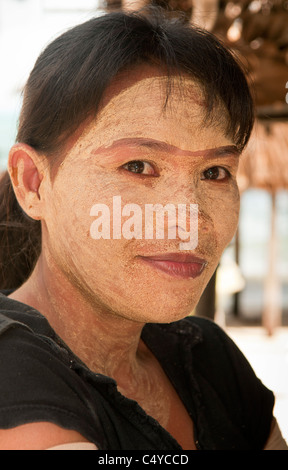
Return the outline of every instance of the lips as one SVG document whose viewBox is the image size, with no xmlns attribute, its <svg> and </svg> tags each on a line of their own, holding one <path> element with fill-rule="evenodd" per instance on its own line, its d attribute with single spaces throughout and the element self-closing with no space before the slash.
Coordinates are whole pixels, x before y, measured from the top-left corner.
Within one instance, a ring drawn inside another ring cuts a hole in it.
<svg viewBox="0 0 288 470">
<path fill-rule="evenodd" d="M 186 253 L 166 253 L 161 255 L 149 256 L 142 256 L 138 257 L 144 262 L 147 263 L 152 267 L 163 272 L 164 272 L 172 277 L 175 277 L 184 279 L 195 278 L 201 275 L 204 269 L 207 264 L 207 261 L 194 255 Z"/>
</svg>

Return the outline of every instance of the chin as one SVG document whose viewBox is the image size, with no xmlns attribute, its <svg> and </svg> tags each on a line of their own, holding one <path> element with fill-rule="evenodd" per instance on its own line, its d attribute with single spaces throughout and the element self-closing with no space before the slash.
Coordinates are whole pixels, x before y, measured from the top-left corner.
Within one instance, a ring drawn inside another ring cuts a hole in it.
<svg viewBox="0 0 288 470">
<path fill-rule="evenodd" d="M 156 318 L 155 322 L 162 323 L 168 323 L 178 321 L 192 314 L 200 299 L 207 284 L 195 284 L 192 286 L 183 287 L 174 288 L 173 291 L 164 291 L 162 297 L 159 292 L 154 301 L 149 304 L 149 316 L 157 317 Z"/>
<path fill-rule="evenodd" d="M 131 319 L 136 319 L 140 322 L 147 323 L 170 323 L 182 320 L 184 318 L 192 314 L 197 302 L 187 302 L 185 305 L 184 302 L 179 305 L 179 298 L 177 303 L 172 303 L 168 301 L 165 303 L 149 305 L 149 309 L 147 312 L 147 304 L 144 309 L 139 309 L 138 312 L 131 313 Z"/>
</svg>

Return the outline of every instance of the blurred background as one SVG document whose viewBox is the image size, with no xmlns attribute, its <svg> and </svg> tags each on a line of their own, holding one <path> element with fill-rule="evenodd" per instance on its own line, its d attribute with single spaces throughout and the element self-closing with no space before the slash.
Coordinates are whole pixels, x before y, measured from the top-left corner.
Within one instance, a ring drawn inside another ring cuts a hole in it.
<svg viewBox="0 0 288 470">
<path fill-rule="evenodd" d="M 261 379 L 276 395 L 275 413 L 284 436 L 288 442 L 288 0 L 153 0 L 163 8 L 182 11 L 186 21 L 195 23 L 213 32 L 236 52 L 243 63 L 255 97 L 257 119 L 252 139 L 241 160 L 239 175 L 239 185 L 241 192 L 241 208 L 239 228 L 235 237 L 224 253 L 219 266 L 196 308 L 196 314 L 212 318 L 225 329 L 240 347 Z M 5 170 L 10 146 L 14 143 L 21 100 L 21 93 L 29 73 L 39 53 L 50 41 L 73 25 L 105 12 L 124 8 L 132 10 L 140 8 L 150 1 L 144 0 L 0 0 L 0 173 Z"/>
</svg>

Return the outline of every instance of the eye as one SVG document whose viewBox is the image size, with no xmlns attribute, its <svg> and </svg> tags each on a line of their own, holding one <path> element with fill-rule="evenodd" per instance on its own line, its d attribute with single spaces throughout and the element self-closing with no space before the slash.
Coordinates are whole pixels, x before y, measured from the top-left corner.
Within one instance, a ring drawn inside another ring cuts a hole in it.
<svg viewBox="0 0 288 470">
<path fill-rule="evenodd" d="M 155 170 L 153 166 L 148 162 L 140 160 L 136 160 L 128 162 L 121 167 L 128 171 L 133 173 L 145 175 L 150 175 L 155 176 L 157 175 Z"/>
<path fill-rule="evenodd" d="M 222 167 L 218 166 L 216 166 L 208 169 L 203 172 L 203 177 L 200 179 L 205 180 L 224 180 L 230 177 L 230 172 L 226 169 Z"/>
</svg>

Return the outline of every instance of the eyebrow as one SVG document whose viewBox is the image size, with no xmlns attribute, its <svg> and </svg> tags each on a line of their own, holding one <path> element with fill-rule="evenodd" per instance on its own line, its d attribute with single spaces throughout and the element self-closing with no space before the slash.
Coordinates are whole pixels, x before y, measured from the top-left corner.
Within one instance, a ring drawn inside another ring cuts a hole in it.
<svg viewBox="0 0 288 470">
<path fill-rule="evenodd" d="M 191 151 L 187 150 L 187 151 L 166 142 L 155 139 L 149 138 L 137 137 L 131 138 L 124 138 L 115 140 L 111 145 L 107 146 L 102 146 L 91 152 L 95 155 L 104 151 L 112 150 L 115 148 L 127 147 L 127 146 L 139 148 L 144 148 L 161 151 L 167 153 L 173 154 L 177 153 L 181 155 L 197 156 L 214 157 L 239 156 L 241 153 L 236 145 L 226 145 L 218 147 L 202 150 Z"/>
</svg>

